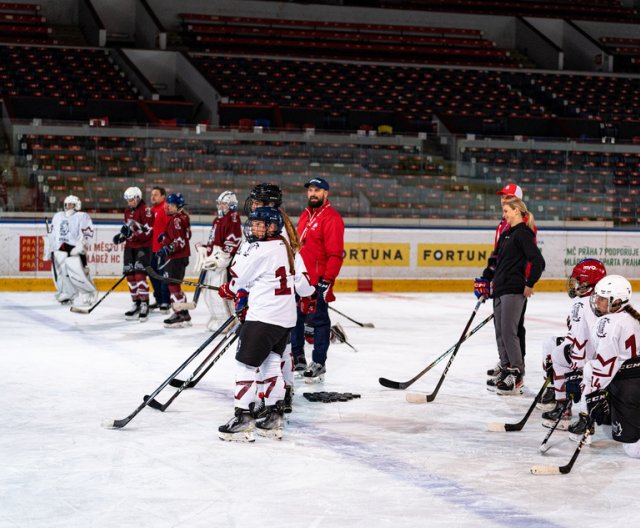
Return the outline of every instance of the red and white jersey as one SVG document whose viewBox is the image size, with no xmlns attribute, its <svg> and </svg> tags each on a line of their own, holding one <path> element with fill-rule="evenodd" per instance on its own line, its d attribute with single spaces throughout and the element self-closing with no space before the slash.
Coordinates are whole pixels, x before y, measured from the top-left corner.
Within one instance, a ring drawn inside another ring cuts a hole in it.
<svg viewBox="0 0 640 528">
<path fill-rule="evenodd" d="M 587 362 L 584 369 L 584 377 L 585 395 L 600 389 L 603 389 L 609 385 L 625 361 L 637 357 L 638 353 L 637 346 L 640 341 L 640 323 L 625 311 L 612 314 L 608 314 L 597 319 L 591 335 L 595 348 L 595 358 Z"/>
<path fill-rule="evenodd" d="M 589 301 L 589 296 L 583 297 L 575 298 L 568 319 L 568 333 L 566 337 L 573 344 L 571 352 L 572 369 L 576 369 L 584 366 L 585 362 L 595 358 L 595 352 L 594 343 L 591 337 L 591 333 L 596 323 L 597 319 L 590 306 Z"/>
<path fill-rule="evenodd" d="M 190 218 L 185 212 L 177 212 L 169 216 L 169 220 L 166 227 L 165 236 L 161 243 L 162 246 L 173 245 L 174 249 L 170 256 L 170 259 L 176 259 L 190 256 L 190 250 L 189 241 L 191 237 Z"/>
<path fill-rule="evenodd" d="M 215 217 L 212 223 L 212 226 L 207 243 L 208 255 L 212 254 L 214 247 L 219 247 L 232 258 L 235 255 L 242 241 L 242 228 L 240 216 L 237 211 L 230 211 L 222 217 Z"/>
<path fill-rule="evenodd" d="M 126 224 L 130 226 L 132 234 L 126 241 L 126 247 L 133 248 L 148 247 L 152 247 L 152 243 L 154 219 L 154 215 L 152 209 L 146 205 L 142 199 L 134 209 L 128 207 L 125 209 L 124 220 Z"/>
<path fill-rule="evenodd" d="M 75 212 L 70 216 L 66 216 L 65 212 L 62 211 L 55 214 L 52 220 L 49 238 L 50 248 L 57 251 L 64 244 L 75 246 L 83 244 L 88 248 L 93 240 L 94 230 L 92 221 L 90 217 L 87 213 L 80 211 Z"/>
<path fill-rule="evenodd" d="M 230 270 L 231 277 L 230 288 L 234 293 L 241 289 L 249 292 L 249 306 L 246 317 L 246 321 L 258 321 L 287 328 L 292 328 L 296 325 L 297 315 L 295 296 L 295 278 L 290 269 L 288 254 L 285 242 L 279 238 L 244 245 L 236 255 Z"/>
</svg>

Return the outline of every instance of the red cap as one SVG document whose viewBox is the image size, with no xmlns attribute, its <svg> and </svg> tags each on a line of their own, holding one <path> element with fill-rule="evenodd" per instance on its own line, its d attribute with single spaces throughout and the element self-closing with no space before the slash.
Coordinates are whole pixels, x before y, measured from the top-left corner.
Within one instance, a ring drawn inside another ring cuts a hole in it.
<svg viewBox="0 0 640 528">
<path fill-rule="evenodd" d="M 496 195 L 507 195 L 514 196 L 521 200 L 523 199 L 523 192 L 520 186 L 513 183 L 509 183 L 504 186 L 501 190 L 497 191 Z"/>
</svg>

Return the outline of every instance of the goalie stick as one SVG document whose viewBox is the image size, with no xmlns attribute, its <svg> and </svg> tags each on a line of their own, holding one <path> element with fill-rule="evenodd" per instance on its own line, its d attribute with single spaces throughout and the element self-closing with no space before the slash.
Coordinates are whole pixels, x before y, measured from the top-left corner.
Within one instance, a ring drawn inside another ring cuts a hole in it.
<svg viewBox="0 0 640 528">
<path fill-rule="evenodd" d="M 563 466 L 539 465 L 535 465 L 531 467 L 530 472 L 535 475 L 547 475 L 568 474 L 571 470 L 577 459 L 582 449 L 586 443 L 591 433 L 591 429 L 593 422 L 589 416 L 586 430 L 582 437 L 569 462 Z"/>
<path fill-rule="evenodd" d="M 236 340 L 239 336 L 239 330 L 241 323 L 238 321 L 225 337 L 220 341 L 201 363 L 187 380 L 183 381 L 176 378 L 172 379 L 169 384 L 175 387 L 179 382 L 178 388 L 167 401 L 163 404 L 148 395 L 144 395 L 144 399 L 151 408 L 164 412 L 179 395 L 185 389 L 195 387 L 211 368 L 224 354 Z M 199 373 L 212 357 L 213 358 L 204 371 L 198 376 Z"/>
<path fill-rule="evenodd" d="M 205 279 L 207 271 L 203 269 L 200 273 L 198 280 L 198 287 L 197 285 L 195 291 L 192 302 L 178 302 L 174 303 L 174 307 L 175 311 L 188 310 L 192 310 L 196 309 L 203 285 L 203 282 Z"/>
<path fill-rule="evenodd" d="M 563 414 L 571 403 L 572 400 L 567 399 L 564 404 L 557 418 L 548 432 L 538 449 L 541 453 L 545 453 L 549 449 L 550 445 L 547 445 L 549 439 L 555 430 L 562 419 Z"/>
<path fill-rule="evenodd" d="M 430 394 L 425 395 L 418 393 L 407 393 L 406 400 L 411 403 L 428 403 L 434 401 L 441 386 L 461 346 L 465 339 L 465 337 L 479 309 L 486 299 L 485 297 L 481 297 L 477 302 L 473 311 L 461 335 L 437 384 L 434 391 Z"/>
<path fill-rule="evenodd" d="M 551 376 L 548 376 L 543 385 L 535 397 L 527 412 L 519 422 L 512 424 L 494 422 L 488 423 L 488 431 L 495 432 L 502 432 L 521 431 L 538 403 L 541 399 L 544 392 L 551 380 Z"/>
<path fill-rule="evenodd" d="M 333 311 L 350 321 L 361 327 L 371 328 L 375 328 L 374 327 L 373 323 L 362 323 L 357 321 L 343 313 L 339 311 L 330 305 L 329 304 L 328 308 Z"/>
<path fill-rule="evenodd" d="M 442 354 L 415 376 L 408 381 L 402 382 L 393 381 L 383 377 L 379 378 L 379 383 L 384 387 L 389 388 L 403 390 L 409 387 L 435 366 L 443 359 L 455 349 L 456 345 L 454 345 Z M 485 320 L 480 323 L 463 338 L 466 340 L 473 335 L 485 325 L 493 319 L 494 315 L 490 314 Z"/>
<path fill-rule="evenodd" d="M 207 285 L 200 282 L 196 282 L 171 278 L 159 274 L 150 266 L 146 266 L 145 270 L 148 275 L 158 280 L 171 283 L 177 284 L 181 284 L 198 288 L 210 289 L 215 291 L 219 290 L 219 287 Z"/>
<path fill-rule="evenodd" d="M 228 319 L 210 336 L 163 382 L 150 394 L 149 399 L 153 399 L 183 370 L 219 335 L 236 319 L 235 314 Z M 142 409 L 148 405 L 148 400 L 144 400 L 141 404 L 124 419 L 106 420 L 101 423 L 104 428 L 119 429 L 125 427 Z"/>
<path fill-rule="evenodd" d="M 53 251 L 51 251 L 49 257 L 50 259 L 52 272 L 54 276 L 54 281 L 57 285 L 58 277 L 58 276 L 55 264 Z M 47 234 L 51 234 L 53 228 L 49 223 L 48 217 L 45 217 L 44 220 Z"/>
<path fill-rule="evenodd" d="M 89 307 L 80 307 L 72 306 L 69 310 L 74 313 L 88 314 L 92 312 L 111 292 L 115 290 L 115 289 L 126 277 L 126 275 L 122 275 L 119 279 L 99 300 Z"/>
</svg>

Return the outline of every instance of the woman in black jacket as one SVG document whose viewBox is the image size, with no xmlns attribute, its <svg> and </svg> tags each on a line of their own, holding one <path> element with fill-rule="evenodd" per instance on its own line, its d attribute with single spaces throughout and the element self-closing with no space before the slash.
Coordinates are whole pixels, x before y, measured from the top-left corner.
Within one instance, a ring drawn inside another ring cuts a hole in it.
<svg viewBox="0 0 640 528">
<path fill-rule="evenodd" d="M 525 308 L 527 299 L 533 295 L 533 288 L 544 270 L 545 262 L 535 240 L 534 230 L 535 226 L 533 214 L 528 211 L 523 201 L 515 197 L 510 197 L 503 203 L 503 214 L 510 227 L 502 233 L 495 250 L 490 259 L 481 279 L 476 280 L 476 295 L 488 297 L 489 284 L 493 281 L 492 296 L 494 307 L 494 322 L 501 369 L 497 377 L 487 382 L 489 390 L 495 387 L 497 394 L 522 394 L 523 390 L 525 366 L 518 333 L 518 324 Z"/>
</svg>

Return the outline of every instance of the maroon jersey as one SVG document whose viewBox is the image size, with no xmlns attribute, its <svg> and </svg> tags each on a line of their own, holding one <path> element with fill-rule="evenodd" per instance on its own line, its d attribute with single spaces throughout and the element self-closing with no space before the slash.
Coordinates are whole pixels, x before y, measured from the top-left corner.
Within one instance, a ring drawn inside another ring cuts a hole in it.
<svg viewBox="0 0 640 528">
<path fill-rule="evenodd" d="M 214 246 L 222 247 L 223 251 L 233 257 L 237 251 L 240 245 L 242 237 L 242 229 L 240 217 L 237 211 L 230 211 L 222 217 L 216 217 L 213 221 L 212 226 L 207 243 L 207 255 L 211 255 Z"/>
<path fill-rule="evenodd" d="M 173 215 L 169 215 L 169 219 L 165 233 L 165 237 L 161 243 L 163 247 L 172 244 L 174 249 L 169 258 L 170 259 L 176 259 L 190 256 L 190 248 L 189 241 L 191 237 L 190 220 L 188 215 L 183 212 L 178 212 Z"/>
<path fill-rule="evenodd" d="M 125 247 L 132 248 L 151 247 L 153 234 L 154 216 L 152 209 L 146 205 L 142 199 L 135 209 L 126 208 L 124 216 L 126 224 L 130 226 L 132 234 L 126 241 Z"/>
</svg>

